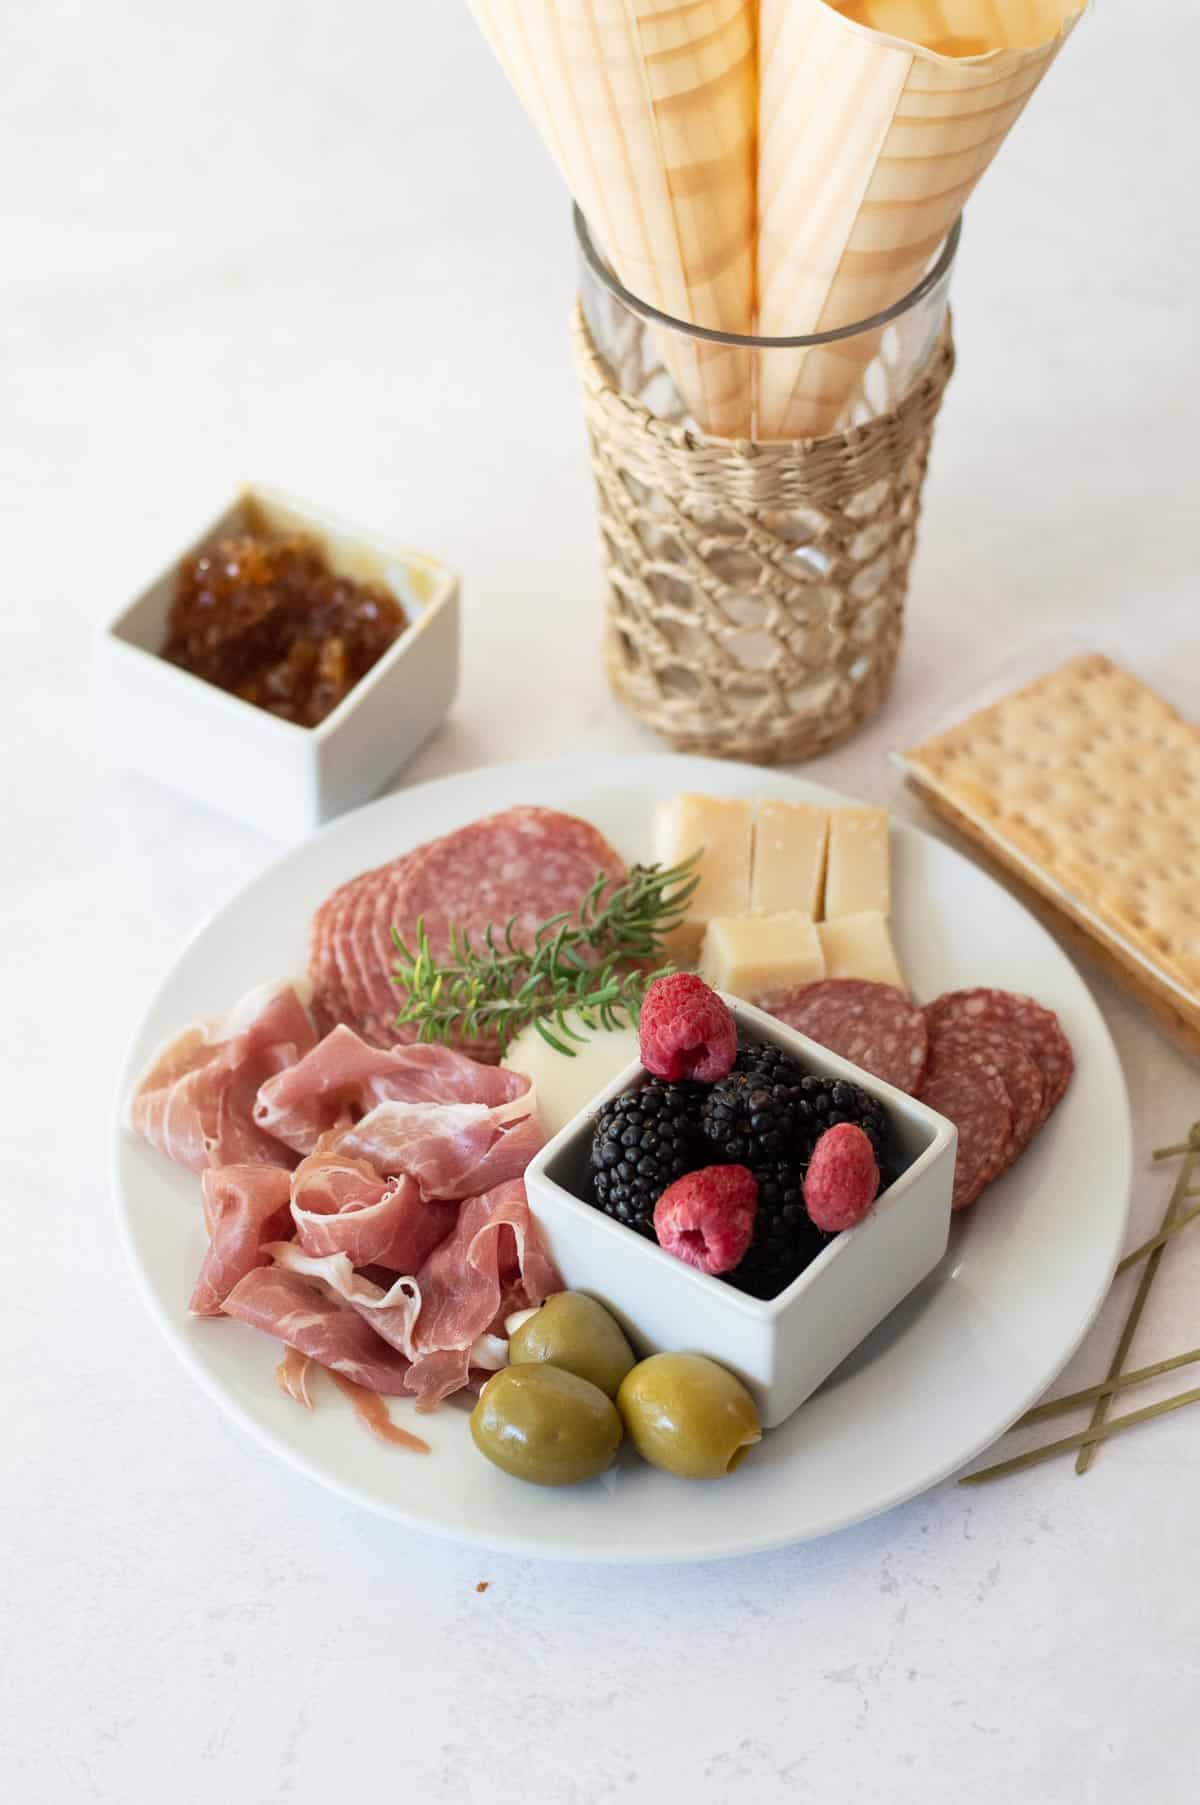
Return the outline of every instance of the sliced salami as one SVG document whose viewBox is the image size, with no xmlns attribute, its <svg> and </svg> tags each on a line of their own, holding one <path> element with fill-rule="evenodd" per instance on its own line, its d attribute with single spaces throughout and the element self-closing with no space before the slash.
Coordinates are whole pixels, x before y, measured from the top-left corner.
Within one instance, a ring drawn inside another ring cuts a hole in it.
<svg viewBox="0 0 1200 1805">
<path fill-rule="evenodd" d="M 338 959 L 338 948 L 344 932 L 344 924 L 352 907 L 355 888 L 365 880 L 360 878 L 338 888 L 321 906 L 314 917 L 310 931 L 308 967 L 313 986 L 311 1009 L 321 1035 L 341 1021 L 349 1019 L 354 1012 L 351 1000 L 347 993 Z"/>
<path fill-rule="evenodd" d="M 419 919 L 423 919 L 435 958 L 449 952 L 451 927 L 459 927 L 480 947 L 489 924 L 502 930 L 512 918 L 514 943 L 529 946 L 542 921 L 560 912 L 574 912 L 600 872 L 617 881 L 625 875 L 624 862 L 598 831 L 585 821 L 547 808 L 517 807 L 471 824 L 344 884 L 316 913 L 310 940 L 310 971 L 314 981 L 317 1014 L 325 1029 L 342 1020 L 375 1045 L 386 1047 L 415 1039 L 415 1029 L 395 1027 L 395 1017 L 404 999 L 392 981 L 394 927 L 411 948 Z M 481 1059 L 496 1061 L 499 1049 L 495 1041 L 458 1045 Z"/>
<path fill-rule="evenodd" d="M 921 1083 L 928 1054 L 928 1030 L 924 1012 L 897 989 L 886 984 L 854 979 L 824 979 L 800 988 L 776 991 L 756 1000 L 757 1005 L 795 1029 L 886 1082 L 915 1095 Z"/>
<path fill-rule="evenodd" d="M 313 1010 L 323 1032 L 342 1022 L 352 1026 L 371 1043 L 387 1048 L 397 1040 L 392 1024 L 397 1008 L 395 988 L 389 979 L 393 954 L 390 938 L 391 904 L 403 871 L 413 853 L 362 874 L 336 890 L 315 915 L 310 934 L 309 967 L 314 986 Z"/>
<path fill-rule="evenodd" d="M 543 807 L 518 807 L 471 824 L 429 845 L 410 865 L 396 902 L 401 931 L 411 933 L 422 917 L 436 956 L 449 950 L 451 925 L 469 931 L 477 945 L 489 923 L 501 929 L 513 918 L 513 939 L 520 946 L 530 945 L 540 924 L 552 914 L 574 911 L 600 872 L 615 880 L 625 876 L 624 862 L 598 831 L 586 821 Z"/>
<path fill-rule="evenodd" d="M 998 989 L 976 988 L 946 993 L 929 1006 L 927 1012 L 931 1030 L 937 1032 L 950 1025 L 987 1026 L 1019 1040 L 1036 1061 L 1043 1075 L 1044 1091 L 1040 1120 L 1044 1121 L 1062 1099 L 1074 1070 L 1073 1052 L 1054 1012 L 1027 996 Z"/>
<path fill-rule="evenodd" d="M 357 974 L 364 1015 L 364 1037 L 385 1048 L 396 1043 L 399 1036 L 394 1024 L 399 1004 L 397 991 L 391 976 L 396 954 L 392 933 L 394 923 L 399 921 L 403 888 L 412 867 L 427 849 L 420 847 L 384 866 L 358 894 L 350 922 L 350 954 Z"/>
<path fill-rule="evenodd" d="M 973 1203 L 984 1188 L 1004 1167 L 1013 1132 L 1014 1112 L 1000 1068 L 982 1050 L 937 1037 L 931 1046 L 928 1067 L 919 1093 L 922 1101 L 954 1123 L 959 1133 L 952 1197 L 952 1209 L 958 1212 Z"/>
<path fill-rule="evenodd" d="M 977 1054 L 996 1069 L 1003 1081 L 1012 1107 L 1012 1126 L 1004 1160 L 1004 1170 L 1024 1151 L 1043 1120 L 1045 1084 L 1040 1066 L 1025 1044 L 1010 1032 L 981 1022 L 952 1020 L 946 1026 L 931 1030 L 931 1057 L 944 1062 L 965 1055 Z"/>
</svg>

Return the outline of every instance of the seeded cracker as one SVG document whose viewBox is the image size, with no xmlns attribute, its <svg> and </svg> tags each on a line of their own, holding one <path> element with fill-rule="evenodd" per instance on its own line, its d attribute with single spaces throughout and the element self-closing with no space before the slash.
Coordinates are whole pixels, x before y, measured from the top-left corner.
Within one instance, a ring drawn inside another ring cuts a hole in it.
<svg viewBox="0 0 1200 1805">
<path fill-rule="evenodd" d="M 1184 1049 L 1200 1056 L 1200 732 L 1146 686 L 1100 653 L 1077 658 L 904 754 L 900 763 L 928 803 L 1055 907 L 1071 930 L 1123 986 L 1139 998 Z"/>
</svg>

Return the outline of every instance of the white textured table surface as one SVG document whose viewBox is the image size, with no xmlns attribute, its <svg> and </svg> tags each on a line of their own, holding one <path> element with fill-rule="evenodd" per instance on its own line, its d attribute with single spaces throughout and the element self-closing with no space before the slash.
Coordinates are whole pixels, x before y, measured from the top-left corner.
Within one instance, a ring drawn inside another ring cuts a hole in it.
<svg viewBox="0 0 1200 1805">
<path fill-rule="evenodd" d="M 1200 1421 L 1185 1411 L 1107 1448 L 1085 1482 L 1060 1463 L 974 1494 L 947 1485 L 883 1519 L 819 1545 L 720 1567 L 624 1573 L 518 1563 L 419 1538 L 345 1507 L 252 1447 L 185 1378 L 140 1307 L 115 1239 L 103 1165 L 112 1072 L 144 1000 L 190 930 L 277 851 L 268 841 L 101 762 L 90 744 L 89 629 L 179 547 L 244 474 L 279 483 L 435 550 L 465 573 L 468 627 L 462 700 L 407 779 L 568 747 L 603 756 L 649 744 L 606 695 L 595 653 L 599 599 L 590 492 L 564 329 L 572 279 L 565 201 L 462 5 L 209 0 L 190 8 L 45 0 L 0 22 L 0 167 L 6 172 L 0 356 L 0 497 L 5 557 L 3 742 L 7 1281 L 0 1319 L 3 1479 L 0 1489 L 0 1795 L 16 1804 L 312 1805 L 328 1799 L 836 1802 L 1110 1805 L 1197 1797 Z M 1195 586 L 1197 146 L 1190 75 L 1200 61 L 1200 15 L 1179 0 L 1108 1 L 1080 31 L 972 206 L 955 290 L 961 363 L 938 429 L 902 679 L 885 720 L 813 774 L 898 805 L 882 760 L 946 698 L 1054 634 L 1115 649 L 1192 712 L 1200 712 L 1200 628 Z M 1134 1091 L 1139 1157 L 1131 1237 L 1149 1233 L 1164 1191 L 1145 1154 L 1200 1111 L 1198 1075 L 1103 983 L 1096 983 Z M 1200 1245 L 1166 1259 L 1136 1354 L 1147 1359 L 1197 1343 Z M 1116 1333 L 1112 1302 L 1068 1372 L 1075 1384 L 1100 1376 Z"/>
</svg>

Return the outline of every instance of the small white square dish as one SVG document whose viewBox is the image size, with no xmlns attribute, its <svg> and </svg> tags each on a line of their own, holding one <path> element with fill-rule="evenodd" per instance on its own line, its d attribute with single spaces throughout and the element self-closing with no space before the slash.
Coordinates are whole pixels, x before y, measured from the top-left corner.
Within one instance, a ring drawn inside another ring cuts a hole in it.
<svg viewBox="0 0 1200 1805">
<path fill-rule="evenodd" d="M 102 737 L 118 761 L 140 768 L 194 798 L 282 839 L 298 837 L 377 793 L 437 727 L 456 695 L 459 664 L 459 585 L 453 573 L 435 560 L 262 487 L 252 487 L 241 495 L 133 601 L 99 629 L 96 645 L 97 702 Z M 161 657 L 179 564 L 219 539 L 254 528 L 276 535 L 304 534 L 315 541 L 334 574 L 387 587 L 404 606 L 409 625 L 329 715 L 315 727 L 300 726 L 253 705 Z"/>
<path fill-rule="evenodd" d="M 848 1079 L 879 1100 L 888 1118 L 893 1150 L 902 1169 L 858 1226 L 835 1237 L 784 1291 L 767 1302 L 748 1296 L 723 1280 L 696 1270 L 585 1201 L 590 1142 L 597 1112 L 609 1101 L 646 1080 L 643 1066 L 636 1060 L 548 1142 L 526 1170 L 527 1194 L 566 1287 L 591 1292 L 617 1316 L 638 1353 L 685 1351 L 704 1353 L 737 1374 L 750 1389 L 767 1428 L 783 1422 L 940 1261 L 947 1247 L 957 1135 L 950 1121 L 746 1003 L 726 995 L 743 1038 L 776 1044 L 818 1075 Z"/>
</svg>

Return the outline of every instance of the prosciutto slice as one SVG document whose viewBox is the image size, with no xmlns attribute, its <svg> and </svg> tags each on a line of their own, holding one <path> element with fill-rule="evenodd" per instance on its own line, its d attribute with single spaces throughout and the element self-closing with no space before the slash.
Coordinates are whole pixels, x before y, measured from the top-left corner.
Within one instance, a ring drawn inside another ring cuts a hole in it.
<svg viewBox="0 0 1200 1805">
<path fill-rule="evenodd" d="M 284 1167 L 246 1164 L 207 1169 L 201 1178 L 204 1218 L 209 1237 L 209 1247 L 188 1307 L 193 1314 L 219 1315 L 226 1298 L 242 1278 L 253 1269 L 270 1263 L 263 1244 L 280 1240 L 291 1233 L 291 1173 Z"/>
<path fill-rule="evenodd" d="M 536 1116 L 527 1114 L 512 1122 L 504 1119 L 512 1105 L 497 1109 L 474 1103 L 436 1105 L 390 1101 L 379 1104 L 355 1126 L 336 1137 L 340 1151 L 367 1161 L 381 1173 L 409 1175 L 428 1199 L 457 1200 L 472 1197 L 521 1176 L 530 1160 L 546 1139 Z"/>
<path fill-rule="evenodd" d="M 277 1073 L 300 1062 L 315 1046 L 316 1034 L 297 985 L 289 982 L 253 990 L 225 1016 L 193 1026 L 172 1040 L 155 1057 L 136 1088 L 128 1109 L 128 1124 L 165 1155 L 195 1171 L 236 1164 L 294 1165 L 296 1155 L 254 1119 L 259 1086 Z"/>
<path fill-rule="evenodd" d="M 427 1201 L 414 1177 L 403 1174 L 384 1178 L 375 1166 L 337 1146 L 337 1135 L 329 1135 L 297 1168 L 291 1181 L 291 1215 L 302 1250 L 313 1256 L 345 1255 L 354 1267 L 378 1265 L 400 1273 L 414 1273 L 455 1226 L 455 1206 Z"/>
<path fill-rule="evenodd" d="M 561 1279 L 540 1244 L 521 1181 L 511 1181 L 470 1199 L 460 1210 L 455 1231 L 430 1257 L 416 1277 L 422 1303 L 413 1338 L 416 1357 L 406 1379 L 406 1388 L 416 1394 L 418 1411 L 427 1411 L 467 1383 L 473 1345 L 514 1308 L 537 1304 L 561 1286 Z"/>
<path fill-rule="evenodd" d="M 348 1302 L 381 1337 L 410 1360 L 418 1357 L 413 1338 L 422 1302 L 418 1280 L 410 1277 L 397 1278 L 389 1287 L 374 1283 L 367 1275 L 355 1271 L 347 1256 L 339 1254 L 318 1258 L 306 1254 L 296 1242 L 283 1242 L 266 1246 L 264 1254 L 282 1268 L 311 1278 L 328 1293 Z M 471 1370 L 496 1371 L 507 1362 L 507 1338 L 486 1332 L 476 1338 L 468 1351 Z"/>
<path fill-rule="evenodd" d="M 275 1265 L 248 1272 L 225 1301 L 224 1313 L 279 1339 L 302 1354 L 364 1387 L 388 1395 L 402 1395 L 409 1363 L 405 1356 L 389 1345 L 350 1306 L 311 1278 Z"/>
<path fill-rule="evenodd" d="M 311 1280 L 327 1295 L 338 1298 L 355 1310 L 383 1340 L 410 1361 L 415 1357 L 413 1334 L 421 1306 L 421 1296 L 416 1280 L 403 1276 L 386 1288 L 355 1271 L 350 1258 L 341 1253 L 318 1257 L 308 1254 L 296 1242 L 283 1241 L 266 1246 L 264 1252 L 278 1267 Z"/>
<path fill-rule="evenodd" d="M 321 1135 L 339 1124 L 355 1122 L 385 1100 L 413 1104 L 480 1104 L 496 1110 L 516 1103 L 529 1092 L 529 1080 L 518 1073 L 483 1065 L 461 1053 L 436 1045 L 415 1045 L 387 1050 L 372 1046 L 346 1025 L 335 1027 L 306 1057 L 261 1085 L 254 1114 L 258 1127 L 303 1154 L 311 1153 Z"/>
</svg>

